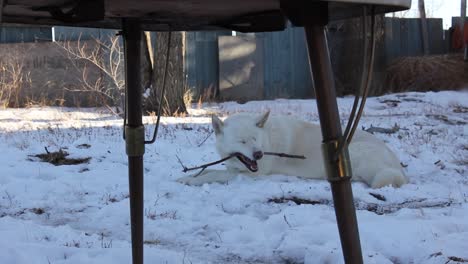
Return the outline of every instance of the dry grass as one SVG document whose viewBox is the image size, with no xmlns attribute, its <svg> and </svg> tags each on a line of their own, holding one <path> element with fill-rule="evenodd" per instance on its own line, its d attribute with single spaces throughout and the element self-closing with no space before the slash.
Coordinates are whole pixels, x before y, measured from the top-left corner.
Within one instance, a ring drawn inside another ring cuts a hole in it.
<svg viewBox="0 0 468 264">
<path fill-rule="evenodd" d="M 456 90 L 468 87 L 468 63 L 464 62 L 462 54 L 449 54 L 442 55 L 415 57 L 405 57 L 396 60 L 387 67 L 387 74 L 384 87 L 388 88 L 387 93 L 393 92 L 414 91 L 429 91 Z"/>
</svg>

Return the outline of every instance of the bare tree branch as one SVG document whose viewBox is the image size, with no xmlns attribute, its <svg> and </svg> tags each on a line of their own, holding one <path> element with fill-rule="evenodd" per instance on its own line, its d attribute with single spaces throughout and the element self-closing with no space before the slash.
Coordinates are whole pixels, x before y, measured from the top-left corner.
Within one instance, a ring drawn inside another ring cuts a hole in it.
<svg viewBox="0 0 468 264">
<path fill-rule="evenodd" d="M 68 89 L 69 91 L 78 92 L 90 92 L 96 95 L 101 99 L 101 103 L 111 109 L 109 103 L 113 106 L 118 106 L 122 105 L 121 98 L 125 86 L 123 67 L 122 68 L 123 53 L 120 46 L 119 37 L 115 36 L 109 38 L 108 42 L 103 41 L 95 38 L 93 43 L 94 47 L 90 47 L 90 42 L 82 42 L 80 38 L 75 42 L 70 41 L 58 42 L 54 42 L 64 50 L 74 66 L 77 70 L 82 71 L 82 76 L 81 81 L 84 87 L 73 89 Z M 85 60 L 98 69 L 103 75 L 94 79 L 90 77 L 90 70 L 88 65 L 77 66 Z M 109 80 L 109 82 L 104 81 Z"/>
</svg>

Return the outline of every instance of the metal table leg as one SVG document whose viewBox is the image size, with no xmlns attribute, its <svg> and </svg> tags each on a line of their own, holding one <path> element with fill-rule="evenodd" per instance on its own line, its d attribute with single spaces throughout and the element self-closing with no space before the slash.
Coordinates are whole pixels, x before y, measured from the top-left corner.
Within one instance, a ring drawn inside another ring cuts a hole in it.
<svg viewBox="0 0 468 264">
<path fill-rule="evenodd" d="M 125 58 L 126 100 L 127 122 L 125 128 L 126 151 L 128 156 L 128 167 L 130 200 L 131 231 L 132 249 L 132 256 L 133 264 L 143 264 L 143 169 L 144 141 L 144 128 L 142 122 L 142 97 L 140 77 L 140 41 L 141 35 L 139 22 L 136 20 L 123 20 L 123 27 L 124 48 Z"/>
<path fill-rule="evenodd" d="M 342 136 L 342 132 L 336 98 L 336 94 L 333 74 L 325 31 L 328 20 L 328 3 L 305 0 L 292 1 L 280 0 L 281 8 L 295 26 L 304 26 L 305 30 L 312 76 L 314 82 L 315 92 L 323 139 L 323 152 L 328 179 L 330 183 L 334 202 L 335 211 L 345 263 L 363 263 L 359 234 L 350 180 L 352 175 L 348 151 L 346 147 L 338 153 L 338 142 Z"/>
<path fill-rule="evenodd" d="M 315 21 L 307 21 L 305 24 L 305 29 L 308 47 L 311 70 L 314 81 L 315 91 L 323 138 L 325 160 L 333 197 L 337 221 L 345 263 L 363 263 L 357 222 L 352 190 L 350 181 L 352 173 L 347 148 L 343 150 L 336 161 L 335 156 L 338 139 L 342 136 L 342 132 L 336 98 L 336 94 L 333 75 L 325 32 L 325 28 L 326 22 L 316 18 Z"/>
</svg>

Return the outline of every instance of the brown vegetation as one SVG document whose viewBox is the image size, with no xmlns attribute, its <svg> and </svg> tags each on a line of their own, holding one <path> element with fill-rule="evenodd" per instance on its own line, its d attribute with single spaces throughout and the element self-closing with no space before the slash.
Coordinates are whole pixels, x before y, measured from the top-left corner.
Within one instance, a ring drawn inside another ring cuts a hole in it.
<svg viewBox="0 0 468 264">
<path fill-rule="evenodd" d="M 24 94 L 27 89 L 31 87 L 31 79 L 30 72 L 26 69 L 24 59 L 20 54 L 22 50 L 16 49 L 8 49 L 8 52 L 4 53 L 0 61 L 0 106 L 4 108 L 11 107 L 20 107 L 24 106 L 26 100 Z"/>
<path fill-rule="evenodd" d="M 33 156 L 38 158 L 42 160 L 41 161 L 50 163 L 57 166 L 64 165 L 75 165 L 89 162 L 91 158 L 90 157 L 82 158 L 68 158 L 66 157 L 70 154 L 62 149 L 58 149 L 60 150 L 55 152 L 50 152 L 46 147 L 45 149 L 46 153 L 34 155 Z"/>
<path fill-rule="evenodd" d="M 445 55 L 441 55 L 417 57 L 406 57 L 397 59 L 387 67 L 386 78 L 384 88 L 389 89 L 385 93 L 409 91 L 430 91 L 453 90 L 463 89 L 468 87 L 468 63 L 464 62 L 462 54 L 449 54 Z"/>
</svg>

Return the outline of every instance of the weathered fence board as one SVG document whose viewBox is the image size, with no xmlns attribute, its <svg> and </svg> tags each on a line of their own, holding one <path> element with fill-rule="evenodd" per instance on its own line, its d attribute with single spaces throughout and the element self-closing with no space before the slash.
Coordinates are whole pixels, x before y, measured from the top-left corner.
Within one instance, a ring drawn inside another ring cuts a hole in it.
<svg viewBox="0 0 468 264">
<path fill-rule="evenodd" d="M 420 56 L 424 55 L 421 38 L 421 23 L 420 19 L 412 18 L 407 18 L 403 19 L 399 18 L 385 18 L 385 51 L 386 61 L 389 62 L 395 58 L 407 56 Z M 433 55 L 436 54 L 442 54 L 447 52 L 442 24 L 442 19 L 434 18 L 427 18 L 429 35 L 429 54 Z"/>
<path fill-rule="evenodd" d="M 441 19 L 428 19 L 429 42 L 430 55 L 431 54 L 443 54 L 449 51 L 445 48 L 444 39 L 443 20 Z"/>
<path fill-rule="evenodd" d="M 54 41 L 70 41 L 85 40 L 89 40 L 96 39 L 106 41 L 117 33 L 117 30 L 95 28 L 73 27 L 57 26 L 53 28 L 54 32 Z"/>
<path fill-rule="evenodd" d="M 252 36 L 240 36 L 236 37 L 230 36 L 222 36 L 218 38 L 219 54 L 219 80 L 220 98 L 223 100 L 245 101 L 263 99 L 264 86 L 263 88 L 264 80 L 263 75 L 264 71 L 263 42 L 259 39 Z"/>
<path fill-rule="evenodd" d="M 195 99 L 202 97 L 208 99 L 219 95 L 220 87 L 226 91 L 226 87 L 221 76 L 234 76 L 242 68 L 249 63 L 255 65 L 255 69 L 249 73 L 249 79 L 241 81 L 244 88 L 239 89 L 239 93 L 246 94 L 246 88 L 250 92 L 249 99 L 300 98 L 308 98 L 313 96 L 312 82 L 310 74 L 307 51 L 303 28 L 288 27 L 285 31 L 264 33 L 238 34 L 237 38 L 253 38 L 257 47 L 261 47 L 262 51 L 261 57 L 259 51 L 248 61 L 239 62 L 235 67 L 229 66 L 224 62 L 220 61 L 220 55 L 224 52 L 218 41 L 222 36 L 231 36 L 231 31 L 191 32 L 186 33 L 185 47 L 184 68 L 186 75 L 186 84 L 194 93 Z M 385 67 L 396 58 L 406 56 L 418 56 L 423 54 L 420 34 L 421 28 L 420 19 L 384 18 L 378 18 L 378 38 L 376 54 L 376 62 L 374 83 L 379 87 L 385 72 Z M 353 91 L 357 85 L 361 69 L 360 65 L 361 47 L 359 19 L 345 21 L 339 21 L 337 27 L 330 26 L 329 41 L 334 71 L 336 75 L 338 94 L 347 94 Z M 96 39 L 105 40 L 114 35 L 117 31 L 89 28 L 54 27 L 54 37 L 50 27 L 3 27 L 0 32 L 0 42 L 21 42 L 47 40 L 79 40 Z M 444 38 L 441 19 L 428 19 L 430 54 L 442 54 L 447 52 L 448 43 Z M 241 46 L 249 43 L 245 42 Z"/>
<path fill-rule="evenodd" d="M 219 80 L 218 52 L 218 36 L 231 35 L 231 31 L 214 31 L 212 32 L 188 32 L 186 35 L 186 45 L 185 68 L 187 75 L 187 85 L 194 93 L 195 99 L 203 95 L 206 96 L 211 93 L 217 93 Z"/>
<path fill-rule="evenodd" d="M 264 94 L 264 99 L 283 98 L 300 98 L 311 97 L 313 93 L 312 84 L 309 67 L 305 36 L 303 28 L 288 28 L 287 30 L 280 32 L 263 33 L 257 34 L 264 41 L 264 55 L 265 61 L 264 85 L 265 89 Z"/>
<path fill-rule="evenodd" d="M 387 45 L 385 45 L 385 51 L 387 55 L 387 57 L 393 58 L 397 57 L 401 55 L 401 48 L 400 41 L 401 29 L 399 20 L 395 19 L 385 19 L 385 24 L 384 22 L 385 28 L 385 40 L 384 40 Z"/>
<path fill-rule="evenodd" d="M 287 88 L 291 83 L 291 79 L 292 75 L 290 62 L 291 52 L 291 44 L 288 35 L 290 29 L 282 32 L 264 33 L 261 36 L 265 43 L 265 50 L 264 48 L 265 56 L 265 65 L 264 67 L 265 71 L 264 75 L 265 79 L 265 89 L 264 94 L 266 98 L 282 97 L 293 94 L 292 90 L 288 92 Z"/>
<path fill-rule="evenodd" d="M 0 29 L 0 43 L 19 43 L 47 41 L 51 41 L 52 39 L 51 27 L 39 26 L 34 27 L 32 26 L 24 27 L 26 26 L 2 26 Z"/>
<path fill-rule="evenodd" d="M 248 36 L 263 44 L 263 85 L 258 84 L 259 87 L 263 87 L 263 99 L 286 98 L 308 98 L 313 96 L 312 81 L 310 75 L 305 38 L 303 28 L 289 28 L 284 31 L 252 34 L 238 34 L 238 38 Z M 383 79 L 386 65 L 398 57 L 423 55 L 420 19 L 409 19 L 382 17 L 378 22 L 376 61 L 374 84 L 376 93 L 381 93 Z M 354 20 L 338 22 L 336 27 L 330 32 L 329 41 L 334 70 L 337 75 L 337 86 L 340 94 L 347 94 L 355 89 L 360 75 L 361 37 L 359 19 Z M 218 56 L 220 50 L 215 40 L 220 36 L 228 34 L 231 32 L 213 32 L 203 33 L 190 33 L 193 37 L 188 37 L 186 49 L 186 68 L 188 76 L 188 84 L 200 94 L 205 93 L 208 89 L 211 94 L 213 89 L 218 90 L 219 75 Z M 442 25 L 442 19 L 432 19 L 428 20 L 430 48 L 430 54 L 441 54 L 447 52 Z M 250 99 L 258 99 L 258 93 Z M 258 80 L 258 76 L 251 75 L 253 79 Z M 349 70 L 353 73 L 341 73 Z M 222 72 L 229 75 L 235 74 Z"/>
</svg>

